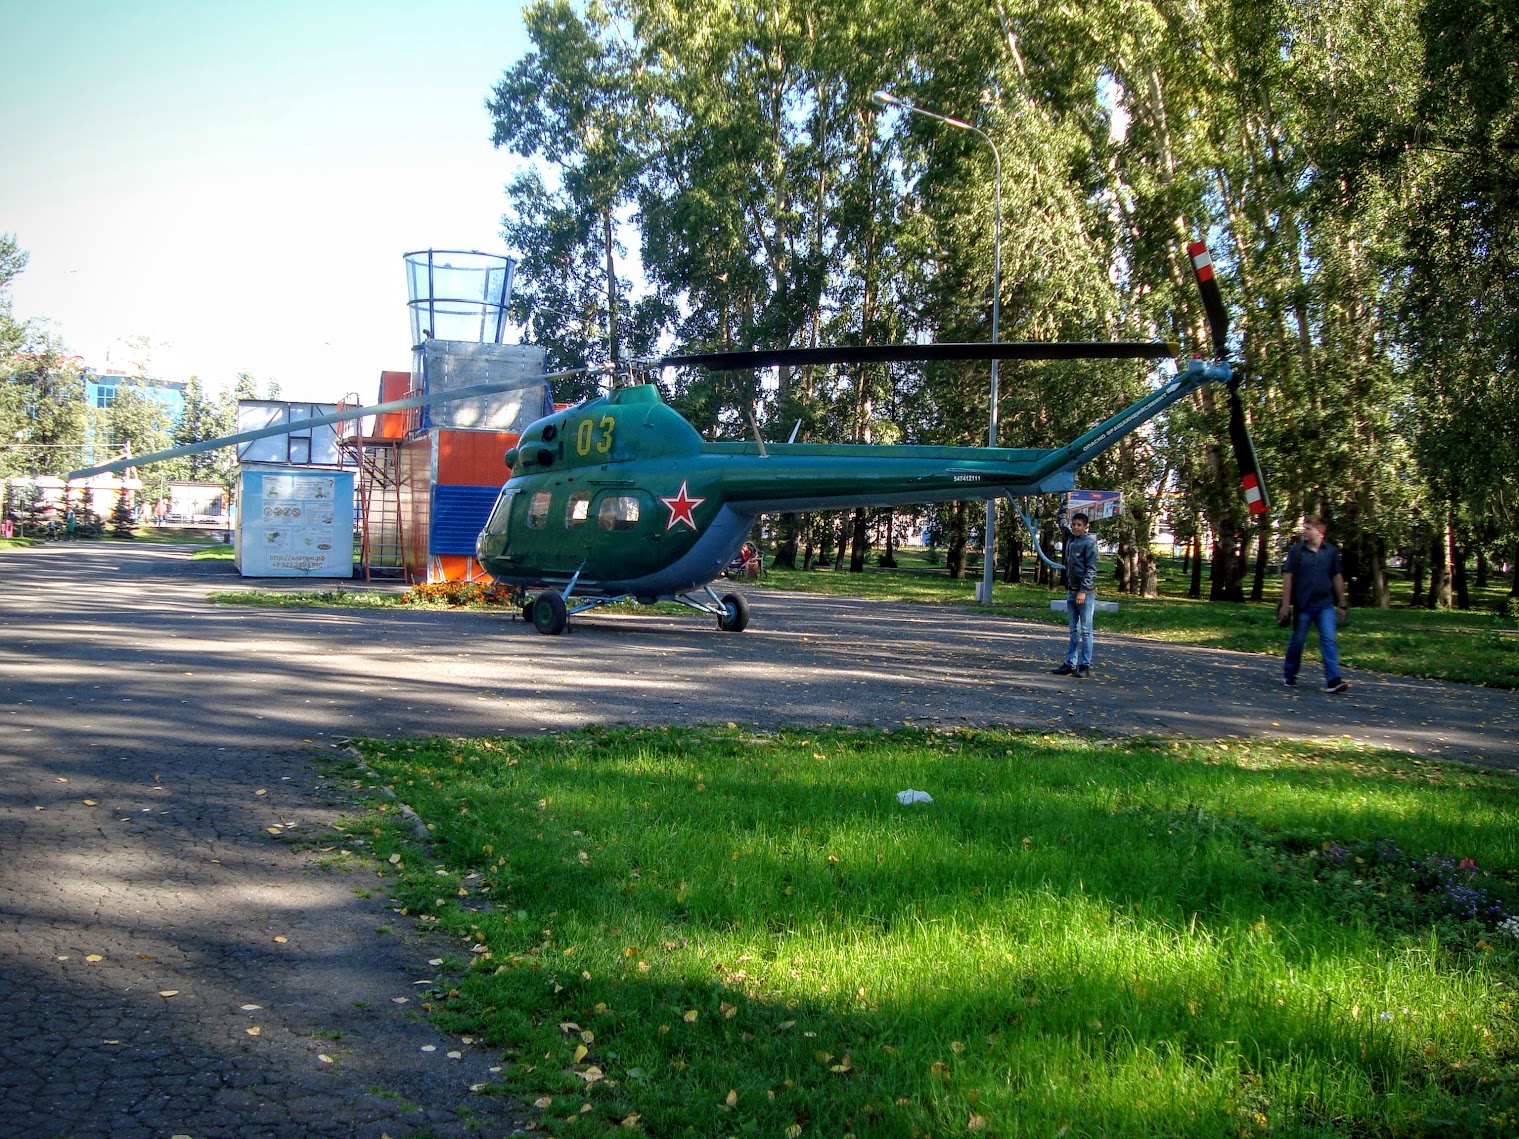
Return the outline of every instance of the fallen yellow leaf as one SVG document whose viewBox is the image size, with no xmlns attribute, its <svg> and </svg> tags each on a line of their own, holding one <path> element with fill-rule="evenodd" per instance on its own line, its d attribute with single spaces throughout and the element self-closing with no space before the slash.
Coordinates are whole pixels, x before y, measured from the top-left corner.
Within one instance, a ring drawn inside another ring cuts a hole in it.
<svg viewBox="0 0 1519 1139">
<path fill-rule="evenodd" d="M 86 962 L 98 962 L 104 959 L 101 954 L 90 954 L 85 957 Z"/>
<path fill-rule="evenodd" d="M 572 1062 L 578 1063 L 585 1058 L 588 1053 L 588 1049 L 583 1045 L 577 1045 L 572 1058 Z"/>
<path fill-rule="evenodd" d="M 320 1062 L 331 1064 L 329 1063 L 334 1063 L 334 1059 L 329 1055 L 323 1054 L 319 1054 L 317 1057 Z"/>
<path fill-rule="evenodd" d="M 730 1089 L 726 1096 L 724 1101 L 727 1106 L 731 1107 L 735 1105 L 738 1097 L 735 1089 Z"/>
<path fill-rule="evenodd" d="M 262 788 L 255 790 L 255 796 L 263 796 L 267 794 L 267 790 Z"/>
<path fill-rule="evenodd" d="M 179 995 L 179 991 L 177 990 L 167 989 L 158 991 L 158 996 L 165 998 L 170 998 Z"/>
<path fill-rule="evenodd" d="M 686 1012 L 683 1016 L 684 1021 L 688 1023 L 693 1023 L 699 1018 L 699 1012 L 693 1009 Z"/>
<path fill-rule="evenodd" d="M 552 1097 L 544 1096 L 534 1101 L 532 1106 L 537 1109 L 545 1109 L 551 1107 L 553 1103 Z"/>
<path fill-rule="evenodd" d="M 245 1030 L 248 1035 L 255 1037 L 259 1036 L 261 1033 L 261 1028 L 258 1026 L 252 1026 Z"/>
<path fill-rule="evenodd" d="M 89 806 L 93 806 L 97 805 L 97 801 L 90 799 L 83 800 L 84 804 Z"/>
<path fill-rule="evenodd" d="M 273 939 L 275 943 L 278 943 L 282 944 L 287 942 L 287 937 L 283 935 L 276 935 Z"/>
</svg>

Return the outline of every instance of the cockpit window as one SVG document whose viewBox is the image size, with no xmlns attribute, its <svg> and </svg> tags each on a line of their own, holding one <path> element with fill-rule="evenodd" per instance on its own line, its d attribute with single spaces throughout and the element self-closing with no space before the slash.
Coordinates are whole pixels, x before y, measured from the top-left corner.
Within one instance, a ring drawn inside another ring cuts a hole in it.
<svg viewBox="0 0 1519 1139">
<path fill-rule="evenodd" d="M 574 492 L 568 499 L 565 518 L 565 525 L 567 529 L 576 529 L 583 528 L 588 518 L 590 497 L 589 492 Z"/>
<path fill-rule="evenodd" d="M 540 529 L 545 527 L 551 504 L 552 491 L 544 490 L 535 493 L 530 500 L 527 520 L 529 528 Z"/>
<path fill-rule="evenodd" d="M 513 490 L 502 490 L 485 528 L 489 533 L 497 535 L 506 535 L 512 502 L 517 492 Z"/>
<path fill-rule="evenodd" d="M 637 496 L 631 495 L 607 496 L 601 502 L 598 509 L 598 524 L 601 529 L 611 531 L 624 531 L 634 529 L 640 515 L 640 508 Z"/>
</svg>

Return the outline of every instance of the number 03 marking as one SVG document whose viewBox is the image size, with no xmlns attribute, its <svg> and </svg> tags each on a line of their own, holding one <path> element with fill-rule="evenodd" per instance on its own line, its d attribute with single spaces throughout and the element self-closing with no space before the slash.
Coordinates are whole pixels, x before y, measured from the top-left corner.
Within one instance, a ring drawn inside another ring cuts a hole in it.
<svg viewBox="0 0 1519 1139">
<path fill-rule="evenodd" d="M 588 418 L 579 422 L 576 432 L 576 446 L 577 454 L 583 457 L 589 455 L 593 448 L 599 454 L 606 455 L 611 451 L 615 421 L 611 415 L 605 415 L 598 422 Z M 600 437 L 596 438 L 596 428 L 600 428 Z"/>
</svg>

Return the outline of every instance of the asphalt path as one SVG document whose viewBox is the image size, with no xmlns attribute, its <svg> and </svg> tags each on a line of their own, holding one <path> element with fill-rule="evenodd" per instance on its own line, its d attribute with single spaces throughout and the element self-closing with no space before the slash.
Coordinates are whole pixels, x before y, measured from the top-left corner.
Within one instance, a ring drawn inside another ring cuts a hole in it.
<svg viewBox="0 0 1519 1139">
<path fill-rule="evenodd" d="M 1421 756 L 1519 768 L 1519 693 L 1349 672 L 1351 694 L 1330 698 L 1310 685 L 1282 688 L 1279 659 L 1113 636 L 1098 629 L 1098 664 L 1087 682 L 1049 674 L 1065 648 L 1063 629 L 963 609 L 886 604 L 751 589 L 750 631 L 725 635 L 701 614 L 588 614 L 561 637 L 543 637 L 511 613 L 270 609 L 212 605 L 209 592 L 247 587 L 328 588 L 335 582 L 243 582 L 226 562 L 192 562 L 189 547 L 83 543 L 0 552 L 0 973 L 7 1009 L 0 1021 L 0 1132 L 48 1137 L 506 1135 L 526 1118 L 520 1104 L 470 1090 L 491 1081 L 499 1056 L 436 1032 L 419 1012 L 440 955 L 458 948 L 418 934 L 391 911 L 373 877 L 320 868 L 302 841 L 323 835 L 351 792 L 320 758 L 350 736 L 485 735 L 624 723 L 866 724 L 937 723 L 1121 735 L 1344 737 Z"/>
</svg>

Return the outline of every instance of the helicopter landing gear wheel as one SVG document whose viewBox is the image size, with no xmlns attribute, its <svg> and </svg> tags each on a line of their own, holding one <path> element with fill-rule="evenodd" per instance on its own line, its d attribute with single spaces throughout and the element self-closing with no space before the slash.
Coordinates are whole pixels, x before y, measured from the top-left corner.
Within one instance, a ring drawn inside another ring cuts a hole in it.
<svg viewBox="0 0 1519 1139">
<path fill-rule="evenodd" d="M 743 597 L 737 594 L 732 593 L 724 595 L 721 599 L 724 612 L 718 619 L 719 630 L 735 633 L 745 631 L 749 621 L 749 607 Z"/>
<path fill-rule="evenodd" d="M 535 598 L 531 605 L 531 617 L 534 625 L 539 633 L 547 635 L 558 635 L 565 631 L 568 619 L 567 608 L 563 598 L 558 592 L 546 591 Z"/>
</svg>

